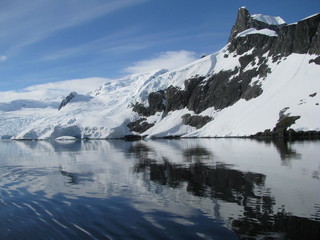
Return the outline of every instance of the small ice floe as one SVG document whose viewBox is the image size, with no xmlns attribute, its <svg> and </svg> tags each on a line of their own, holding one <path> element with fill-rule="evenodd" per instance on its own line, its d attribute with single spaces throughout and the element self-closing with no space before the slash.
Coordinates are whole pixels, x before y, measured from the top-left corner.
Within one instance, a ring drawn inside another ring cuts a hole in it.
<svg viewBox="0 0 320 240">
<path fill-rule="evenodd" d="M 78 139 L 72 136 L 61 136 L 54 139 L 57 141 L 74 141 L 78 140 Z"/>
</svg>

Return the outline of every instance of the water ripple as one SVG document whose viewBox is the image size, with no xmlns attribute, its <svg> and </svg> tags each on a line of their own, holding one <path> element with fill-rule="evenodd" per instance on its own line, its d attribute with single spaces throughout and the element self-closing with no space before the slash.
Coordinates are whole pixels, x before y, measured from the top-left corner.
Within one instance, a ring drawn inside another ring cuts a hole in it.
<svg viewBox="0 0 320 240">
<path fill-rule="evenodd" d="M 318 179 L 312 177 L 312 169 L 318 168 L 320 162 L 313 157 L 319 154 L 319 145 L 311 144 L 313 151 L 298 148 L 294 151 L 299 158 L 285 157 L 290 163 L 290 167 L 284 164 L 279 146 L 271 147 L 262 143 L 241 141 L 192 140 L 182 141 L 171 141 L 112 142 L 82 142 L 70 149 L 66 146 L 59 148 L 58 143 L 42 142 L 6 142 L 5 147 L 1 148 L 0 171 L 0 239 L 108 239 L 237 239 L 242 237 L 255 238 L 285 238 L 296 239 L 303 238 L 298 230 L 303 228 L 306 239 L 317 239 L 320 234 L 320 208 L 318 186 Z M 254 152 L 258 152 L 260 157 L 265 159 L 257 159 Z M 246 149 L 250 153 L 242 155 Z M 2 153 L 10 149 L 7 155 Z M 227 145 L 229 151 L 225 151 Z"/>
</svg>

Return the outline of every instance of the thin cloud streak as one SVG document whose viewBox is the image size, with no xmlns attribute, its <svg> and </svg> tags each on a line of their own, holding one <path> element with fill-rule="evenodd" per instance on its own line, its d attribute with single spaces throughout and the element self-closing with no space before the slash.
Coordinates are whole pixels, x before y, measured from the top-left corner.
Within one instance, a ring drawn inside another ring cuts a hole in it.
<svg viewBox="0 0 320 240">
<path fill-rule="evenodd" d="M 0 37 L 8 49 L 7 52 L 14 52 L 25 46 L 38 42 L 52 35 L 57 32 L 67 28 L 74 27 L 102 16 L 110 14 L 121 9 L 145 2 L 150 0 L 119 0 L 109 1 L 102 4 L 98 4 L 94 1 L 82 1 L 80 5 L 78 1 L 71 0 L 59 1 L 33 1 L 32 4 L 27 1 L 15 0 L 10 4 L 5 6 L 4 8 L 0 9 L 0 25 L 7 30 L 0 33 Z"/>
<path fill-rule="evenodd" d="M 142 34 L 143 30 L 143 26 L 136 26 L 136 27 L 128 29 L 113 33 L 108 36 L 97 39 L 78 46 L 64 49 L 48 54 L 37 60 L 40 61 L 50 61 L 65 58 L 78 56 L 92 54 L 119 55 L 117 56 L 127 54 L 131 52 L 139 51 L 153 47 L 157 45 L 161 45 L 176 42 L 181 42 L 187 39 L 192 38 L 196 38 L 218 36 L 223 35 L 220 33 L 201 33 L 198 35 L 189 36 L 184 33 L 176 32 L 166 32 L 146 34 Z"/>
<path fill-rule="evenodd" d="M 116 32 L 104 37 L 90 41 L 86 43 L 74 47 L 62 49 L 48 54 L 44 56 L 37 61 L 48 61 L 77 56 L 82 55 L 86 55 L 89 53 L 95 53 L 99 54 L 104 53 L 109 51 L 109 49 L 113 49 L 116 44 L 117 47 L 120 43 L 122 47 L 126 48 L 122 43 L 121 39 L 132 39 L 132 37 L 137 35 L 141 32 L 142 28 L 137 26 L 135 27 L 131 27 L 130 29 L 126 29 Z"/>
</svg>

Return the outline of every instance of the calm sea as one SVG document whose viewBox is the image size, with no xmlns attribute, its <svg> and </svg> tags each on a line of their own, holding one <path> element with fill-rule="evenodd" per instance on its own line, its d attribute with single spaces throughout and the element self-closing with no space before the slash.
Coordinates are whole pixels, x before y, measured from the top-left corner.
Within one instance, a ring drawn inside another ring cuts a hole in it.
<svg viewBox="0 0 320 240">
<path fill-rule="evenodd" d="M 157 140 L 128 142 L 120 140 L 80 141 L 16 141 L 0 140 L 0 239 L 115 239 L 320 239 L 320 141 L 292 142 L 268 142 L 243 139 L 185 139 L 183 140 Z"/>
</svg>

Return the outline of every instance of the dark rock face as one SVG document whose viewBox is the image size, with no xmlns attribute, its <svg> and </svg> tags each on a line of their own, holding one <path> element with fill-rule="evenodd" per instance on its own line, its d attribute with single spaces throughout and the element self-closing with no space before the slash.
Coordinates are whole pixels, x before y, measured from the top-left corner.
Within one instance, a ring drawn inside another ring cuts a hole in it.
<svg viewBox="0 0 320 240">
<path fill-rule="evenodd" d="M 233 71 L 222 71 L 210 77 L 206 83 L 198 88 L 194 92 L 194 96 L 193 100 L 190 104 L 190 109 L 195 111 L 197 113 L 201 112 L 209 107 L 214 107 L 217 109 L 221 109 L 231 105 L 235 102 L 235 99 L 240 99 L 241 93 L 240 94 L 241 88 L 241 83 L 234 79 L 229 82 L 229 81 L 234 73 Z M 200 95 L 196 94 L 200 91 L 203 93 Z"/>
<path fill-rule="evenodd" d="M 204 100 L 204 106 L 208 106 L 202 110 L 202 106 L 194 111 L 199 113 L 209 107 L 215 107 L 215 109 L 222 109 L 230 106 L 242 98 L 246 96 L 246 100 L 248 100 L 255 96 L 246 93 L 250 88 L 251 90 L 250 82 L 252 78 L 257 76 L 258 74 L 257 70 L 252 69 L 245 72 L 241 72 L 241 73 L 232 78 L 237 70 L 233 71 L 222 71 L 212 76 L 208 81 L 207 85 L 208 91 Z"/>
<path fill-rule="evenodd" d="M 314 54 L 320 54 L 320 14 L 311 17 L 300 21 L 296 24 L 287 25 L 280 28 L 277 38 L 270 51 L 270 55 L 278 55 L 276 54 L 285 55 L 291 55 L 289 54 L 294 53 L 307 54 L 305 53 Z"/>
<path fill-rule="evenodd" d="M 314 59 L 312 59 L 308 62 L 310 63 L 314 63 L 318 65 L 320 65 L 320 56 Z"/>
<path fill-rule="evenodd" d="M 142 103 L 138 103 L 138 102 L 132 105 L 132 107 L 133 111 L 138 113 L 141 116 L 145 116 L 147 117 L 153 115 L 157 112 L 161 112 L 166 109 L 165 104 L 165 98 L 164 91 L 162 90 L 159 91 L 150 93 L 148 97 L 148 99 L 149 107 L 145 107 Z"/>
<path fill-rule="evenodd" d="M 142 103 L 138 103 L 138 102 L 132 105 L 132 109 L 133 111 L 138 113 L 141 116 L 149 116 L 151 115 L 149 109 L 150 108 L 145 107 Z"/>
<path fill-rule="evenodd" d="M 68 96 L 63 99 L 58 108 L 58 111 L 69 103 L 77 94 L 76 92 L 71 92 Z"/>
<path fill-rule="evenodd" d="M 171 111 L 178 110 L 185 108 L 187 105 L 188 97 L 189 93 L 188 92 L 177 87 L 171 86 L 170 87 L 166 89 L 165 93 L 166 103 L 166 110 L 165 112 L 167 113 Z"/>
<path fill-rule="evenodd" d="M 317 19 L 314 19 L 315 22 L 318 21 L 318 26 L 315 34 L 312 38 L 311 46 L 310 47 L 309 54 L 315 54 L 319 55 L 320 53 L 320 24 L 319 22 L 320 14 L 316 16 Z"/>
<path fill-rule="evenodd" d="M 151 123 L 146 122 L 146 118 L 142 118 L 138 120 L 133 122 L 128 123 L 127 127 L 131 130 L 129 131 L 141 133 L 144 132 L 150 128 L 154 126 L 154 124 L 149 124 Z"/>
<path fill-rule="evenodd" d="M 201 128 L 205 125 L 212 120 L 212 118 L 207 116 L 191 116 L 191 114 L 186 114 L 182 116 L 183 123 L 184 125 L 188 125 L 196 128 L 197 129 Z"/>
<path fill-rule="evenodd" d="M 163 112 L 161 111 L 165 110 L 165 106 L 164 102 L 165 98 L 164 95 L 164 91 L 161 90 L 157 92 L 153 92 L 149 94 L 148 99 L 149 107 L 151 115 L 155 114 L 157 112 Z"/>
<path fill-rule="evenodd" d="M 205 81 L 198 83 L 196 87 L 190 88 L 191 87 L 185 89 L 190 89 L 190 96 L 187 106 L 189 110 L 193 110 L 195 113 L 199 113 L 210 107 L 215 107 L 215 109 L 222 109 L 232 105 L 236 102 L 242 98 L 246 100 L 249 100 L 258 96 L 262 93 L 262 89 L 257 85 L 250 86 L 251 78 L 258 76 L 259 72 L 255 69 L 250 70 L 242 72 L 237 68 L 232 71 L 222 71 L 218 73 L 213 75 Z M 188 85 L 188 82 L 185 83 Z"/>
<path fill-rule="evenodd" d="M 236 51 L 240 55 L 253 48 L 261 53 L 264 53 L 270 50 L 270 56 L 280 55 L 285 56 L 289 55 L 292 53 L 307 54 L 305 53 L 314 54 L 320 54 L 320 13 L 309 18 L 302 20 L 295 24 L 285 25 L 287 24 L 279 25 L 269 25 L 266 23 L 258 21 L 252 18 L 248 10 L 244 8 L 239 9 L 237 19 L 235 25 L 233 26 L 229 40 L 230 45 L 228 50 L 232 52 Z M 276 31 L 278 34 L 277 38 L 260 34 L 252 34 L 241 37 L 235 37 L 241 32 L 250 28 L 254 28 L 258 30 L 263 29 L 268 29 Z"/>
<path fill-rule="evenodd" d="M 231 52 L 235 52 L 239 55 L 241 55 L 246 52 L 252 49 L 254 49 L 253 54 L 256 55 L 262 55 L 268 51 L 270 50 L 277 38 L 278 37 L 273 37 L 261 34 L 250 34 L 243 37 L 239 37 L 232 40 L 230 43 L 228 50 Z"/>
</svg>

